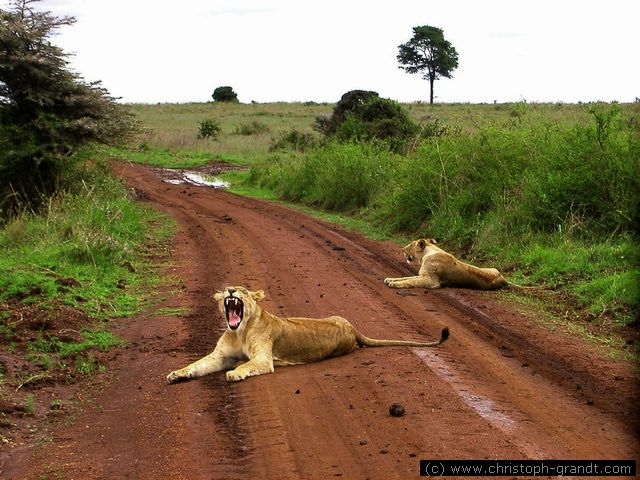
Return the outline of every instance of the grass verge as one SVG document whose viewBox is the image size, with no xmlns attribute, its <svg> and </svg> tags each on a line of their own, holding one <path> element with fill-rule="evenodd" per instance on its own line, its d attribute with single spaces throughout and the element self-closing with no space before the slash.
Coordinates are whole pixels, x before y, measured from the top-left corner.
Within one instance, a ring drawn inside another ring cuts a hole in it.
<svg viewBox="0 0 640 480">
<path fill-rule="evenodd" d="M 30 417 L 61 413 L 68 400 L 61 398 L 52 404 L 43 391 L 52 384 L 70 384 L 106 369 L 111 349 L 120 347 L 125 343 L 111 333 L 109 320 L 135 314 L 150 306 L 154 289 L 161 281 L 161 267 L 156 258 L 165 256 L 169 238 L 175 228 L 167 218 L 136 201 L 134 192 L 110 174 L 108 167 L 101 163 L 91 163 L 75 176 L 68 189 L 52 197 L 41 212 L 25 212 L 11 219 L 0 231 L 0 390 L 0 418 L 10 429 L 0 433 L 0 441 L 11 443 L 10 436 L 22 431 L 19 426 Z"/>
</svg>

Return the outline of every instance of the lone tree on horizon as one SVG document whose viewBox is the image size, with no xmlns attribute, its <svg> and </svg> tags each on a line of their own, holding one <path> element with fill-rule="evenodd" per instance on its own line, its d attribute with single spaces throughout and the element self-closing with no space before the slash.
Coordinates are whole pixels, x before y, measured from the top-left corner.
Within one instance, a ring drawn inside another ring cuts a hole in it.
<svg viewBox="0 0 640 480">
<path fill-rule="evenodd" d="M 434 94 L 434 81 L 442 77 L 451 78 L 452 73 L 458 66 L 458 53 L 449 41 L 445 40 L 442 29 L 430 26 L 419 26 L 413 28 L 414 36 L 406 43 L 399 45 L 399 51 L 397 58 L 401 65 L 399 67 L 409 73 L 422 73 L 424 79 L 430 82 L 430 104 L 433 104 Z"/>
<path fill-rule="evenodd" d="M 234 89 L 230 86 L 219 86 L 213 91 L 212 97 L 215 102 L 227 102 L 238 103 L 237 93 L 232 90 Z"/>
</svg>

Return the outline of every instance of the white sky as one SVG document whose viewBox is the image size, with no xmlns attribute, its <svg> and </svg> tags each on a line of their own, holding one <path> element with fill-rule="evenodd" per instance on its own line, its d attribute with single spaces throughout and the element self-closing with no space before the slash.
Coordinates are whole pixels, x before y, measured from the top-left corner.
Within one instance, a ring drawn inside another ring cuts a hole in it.
<svg viewBox="0 0 640 480">
<path fill-rule="evenodd" d="M 77 23 L 60 31 L 53 41 L 74 55 L 70 65 L 88 81 L 101 80 L 110 93 L 126 102 L 166 102 L 209 101 L 215 86 L 232 85 L 242 102 L 305 101 L 337 101 L 343 93 L 356 88 L 377 91 L 382 96 L 405 102 L 429 99 L 428 81 L 399 69 L 396 57 L 399 45 L 411 39 L 413 26 L 428 25 L 440 27 L 459 53 L 459 67 L 450 79 L 439 79 L 435 85 L 436 102 L 502 102 L 526 100 L 530 102 L 631 101 L 640 96 L 640 26 L 640 1 L 636 0 L 474 0 L 261 0 L 43 0 L 38 6 L 59 15 L 75 15 Z"/>
</svg>

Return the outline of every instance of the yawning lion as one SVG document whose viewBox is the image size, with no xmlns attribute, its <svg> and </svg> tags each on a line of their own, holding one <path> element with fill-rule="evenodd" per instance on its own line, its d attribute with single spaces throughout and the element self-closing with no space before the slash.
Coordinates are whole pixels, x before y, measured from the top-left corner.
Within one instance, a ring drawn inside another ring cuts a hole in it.
<svg viewBox="0 0 640 480">
<path fill-rule="evenodd" d="M 252 291 L 240 286 L 226 288 L 214 295 L 227 322 L 227 329 L 219 340 L 213 352 L 184 368 L 170 373 L 166 378 L 169 383 L 205 375 L 213 372 L 230 369 L 226 374 L 227 381 L 240 381 L 250 376 L 272 373 L 275 366 L 303 364 L 350 353 L 359 346 L 379 347 L 385 346 L 434 347 L 444 342 L 449 336 L 448 328 L 443 329 L 439 340 L 431 342 L 418 342 L 398 340 L 380 340 L 368 338 L 360 333 L 344 318 L 336 316 L 319 319 L 293 317 L 281 318 L 265 311 L 256 303 L 265 297 L 263 290 Z"/>
</svg>

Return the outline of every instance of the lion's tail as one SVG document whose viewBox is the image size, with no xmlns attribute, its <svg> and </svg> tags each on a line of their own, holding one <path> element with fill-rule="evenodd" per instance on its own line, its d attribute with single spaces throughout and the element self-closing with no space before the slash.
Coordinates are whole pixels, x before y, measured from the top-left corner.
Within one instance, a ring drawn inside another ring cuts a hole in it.
<svg viewBox="0 0 640 480">
<path fill-rule="evenodd" d="M 428 347 L 434 347 L 439 345 L 446 341 L 449 337 L 449 331 L 448 326 L 442 329 L 440 340 L 430 342 L 419 342 L 399 340 L 395 340 L 373 339 L 365 336 L 356 330 L 356 339 L 358 344 L 371 347 L 392 346 Z"/>
</svg>

